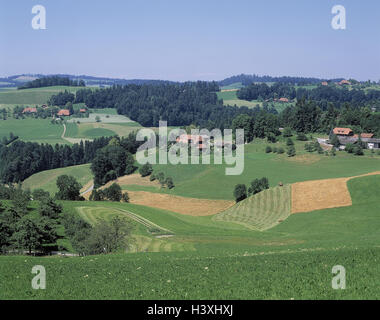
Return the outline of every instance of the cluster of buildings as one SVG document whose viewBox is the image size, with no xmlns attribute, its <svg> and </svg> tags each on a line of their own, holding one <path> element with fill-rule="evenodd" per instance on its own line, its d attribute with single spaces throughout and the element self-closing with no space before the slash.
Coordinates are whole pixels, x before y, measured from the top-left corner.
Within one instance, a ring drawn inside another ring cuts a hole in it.
<svg viewBox="0 0 380 320">
<path fill-rule="evenodd" d="M 358 142 L 359 140 L 359 136 L 358 134 L 354 134 L 353 130 L 349 128 L 341 128 L 337 127 L 333 129 L 333 135 L 334 133 L 337 137 L 341 145 L 341 149 L 344 149 L 347 144 L 354 144 Z M 372 133 L 361 133 L 360 136 L 361 141 L 366 144 L 368 149 L 379 149 L 380 147 L 380 139 L 374 138 L 374 134 Z"/>
<path fill-rule="evenodd" d="M 35 107 L 27 107 L 23 109 L 22 113 L 25 114 L 33 114 L 37 113 L 37 108 Z M 71 114 L 70 110 L 66 109 L 60 109 L 57 113 L 56 115 L 59 117 L 62 116 L 70 116 Z M 78 111 L 81 113 L 85 113 L 88 111 L 84 108 L 82 108 Z M 47 109 L 48 107 L 45 105 L 42 106 L 43 109 Z"/>
</svg>

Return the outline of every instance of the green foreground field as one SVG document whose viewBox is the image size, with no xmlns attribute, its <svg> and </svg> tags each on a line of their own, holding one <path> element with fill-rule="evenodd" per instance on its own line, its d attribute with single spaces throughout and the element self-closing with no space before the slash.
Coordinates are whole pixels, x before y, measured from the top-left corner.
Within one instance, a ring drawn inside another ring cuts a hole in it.
<svg viewBox="0 0 380 320">
<path fill-rule="evenodd" d="M 158 238 L 149 232 L 149 228 L 139 222 L 134 234 L 172 244 L 156 244 L 150 248 L 162 248 L 161 252 L 125 253 L 99 256 L 79 257 L 20 257 L 0 256 L 0 299 L 376 299 L 380 298 L 379 258 L 380 222 L 380 176 L 369 176 L 350 180 L 348 184 L 353 203 L 351 207 L 336 208 L 292 215 L 280 225 L 266 231 L 254 231 L 237 224 L 215 221 L 210 217 L 192 217 L 130 204 L 66 202 L 65 210 L 78 210 L 85 206 L 93 219 L 108 218 L 119 211 L 128 211 L 150 222 L 171 231 L 174 235 L 169 238 Z M 44 265 L 47 272 L 47 290 L 31 290 L 31 270 L 34 265 Z M 334 290 L 331 285 L 332 269 L 336 265 L 344 265 L 347 275 L 346 290 Z"/>
</svg>

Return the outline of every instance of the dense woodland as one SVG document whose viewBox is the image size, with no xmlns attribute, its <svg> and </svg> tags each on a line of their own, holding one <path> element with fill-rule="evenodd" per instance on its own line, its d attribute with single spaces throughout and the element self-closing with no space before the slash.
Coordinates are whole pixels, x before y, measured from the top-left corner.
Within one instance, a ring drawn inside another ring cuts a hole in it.
<svg viewBox="0 0 380 320">
<path fill-rule="evenodd" d="M 19 90 L 32 88 L 36 88 L 54 86 L 68 86 L 81 87 L 85 87 L 85 83 L 84 80 L 71 80 L 71 79 L 67 77 L 52 76 L 50 77 L 43 77 L 26 83 L 19 87 L 18 88 Z"/>
<path fill-rule="evenodd" d="M 262 99 L 272 99 L 284 97 L 292 100 L 296 98 L 298 100 L 304 99 L 316 101 L 323 110 L 326 110 L 329 102 L 334 103 L 336 107 L 340 107 L 345 103 L 349 103 L 356 107 L 371 105 L 379 105 L 380 97 L 380 90 L 368 90 L 367 94 L 364 90 L 354 88 L 352 91 L 345 87 L 339 87 L 334 85 L 324 86 L 321 85 L 313 89 L 307 89 L 302 87 L 296 88 L 293 85 L 285 83 L 276 83 L 271 86 L 264 83 L 260 84 L 252 84 L 244 88 L 240 89 L 237 93 L 238 98 L 248 101 Z"/>
<path fill-rule="evenodd" d="M 84 102 L 88 108 L 116 108 L 119 114 L 125 115 L 144 126 L 158 126 L 159 120 L 167 120 L 169 126 L 180 126 L 192 124 L 207 128 L 223 128 L 230 123 L 235 116 L 239 114 L 250 114 L 253 112 L 247 108 L 239 108 L 223 106 L 223 102 L 217 98 L 216 92 L 220 90 L 216 82 L 197 82 L 195 83 L 173 84 L 139 85 L 115 86 L 110 88 L 93 91 L 88 89 L 84 90 L 79 90 L 76 95 L 75 103 L 80 103 Z"/>
<path fill-rule="evenodd" d="M 41 144 L 29 142 L 17 141 L 8 146 L 0 145 L 0 180 L 4 183 L 16 183 L 24 180 L 35 173 L 46 170 L 88 163 L 95 158 L 97 151 L 107 146 L 112 137 L 101 137 L 91 142 L 89 141 L 71 146 L 65 145 L 58 145 L 52 146 L 48 144 Z M 136 141 L 134 134 L 130 134 L 128 137 L 121 139 L 120 145 L 127 151 L 131 153 L 135 153 L 140 143 Z"/>
<path fill-rule="evenodd" d="M 288 76 L 274 77 L 266 75 L 261 76 L 254 74 L 252 75 L 242 74 L 240 75 L 236 75 L 225 79 L 221 81 L 219 81 L 219 85 L 226 86 L 237 83 L 241 83 L 243 86 L 247 86 L 251 84 L 256 82 L 261 83 L 267 82 L 268 83 L 274 82 L 275 83 L 288 83 L 294 85 L 302 85 L 317 84 L 322 82 L 320 81 L 327 81 L 324 79 L 309 77 L 294 77 Z M 329 81 L 338 82 L 344 79 L 340 78 L 338 79 L 333 79 Z"/>
</svg>

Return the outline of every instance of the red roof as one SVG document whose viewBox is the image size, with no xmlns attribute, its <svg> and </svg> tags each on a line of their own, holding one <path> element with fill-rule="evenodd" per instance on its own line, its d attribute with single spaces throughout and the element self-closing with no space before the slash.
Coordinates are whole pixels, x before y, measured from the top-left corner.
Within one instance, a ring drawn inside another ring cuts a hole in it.
<svg viewBox="0 0 380 320">
<path fill-rule="evenodd" d="M 280 98 L 279 101 L 282 102 L 287 102 L 290 101 L 286 98 Z"/>
<path fill-rule="evenodd" d="M 362 133 L 361 136 L 360 134 L 361 138 L 373 138 L 374 134 L 372 133 Z M 356 134 L 352 137 L 356 138 L 360 138 L 358 137 L 360 136 Z"/>
<path fill-rule="evenodd" d="M 341 85 L 345 84 L 346 85 L 350 85 L 351 83 L 347 80 L 342 80 L 342 81 L 338 83 Z"/>
<path fill-rule="evenodd" d="M 334 128 L 333 131 L 334 134 L 337 135 L 350 135 L 354 132 L 349 128 Z"/>
<path fill-rule="evenodd" d="M 88 110 L 85 109 L 80 109 L 79 111 L 84 113 Z"/>
<path fill-rule="evenodd" d="M 62 109 L 61 111 L 60 109 L 57 115 L 60 116 L 70 116 L 70 111 L 66 109 Z"/>
<path fill-rule="evenodd" d="M 28 107 L 24 109 L 22 113 L 36 113 L 37 111 L 37 109 L 35 108 Z"/>
<path fill-rule="evenodd" d="M 324 81 L 321 83 L 323 86 L 327 86 L 328 84 L 328 82 Z"/>
</svg>

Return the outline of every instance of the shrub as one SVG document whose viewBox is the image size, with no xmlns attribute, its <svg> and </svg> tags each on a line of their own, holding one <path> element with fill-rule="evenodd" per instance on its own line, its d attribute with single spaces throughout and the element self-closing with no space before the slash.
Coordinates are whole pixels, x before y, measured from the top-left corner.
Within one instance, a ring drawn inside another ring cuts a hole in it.
<svg viewBox="0 0 380 320">
<path fill-rule="evenodd" d="M 294 144 L 293 140 L 290 138 L 288 138 L 286 142 L 286 145 L 289 146 L 293 146 Z"/>
<path fill-rule="evenodd" d="M 173 179 L 171 177 L 167 177 L 165 181 L 166 184 L 169 189 L 175 188 L 174 187 Z"/>
<path fill-rule="evenodd" d="M 152 165 L 149 163 L 147 163 L 145 164 L 141 167 L 140 167 L 139 171 L 142 177 L 150 176 L 153 171 Z"/>
<path fill-rule="evenodd" d="M 281 147 L 280 147 L 277 152 L 278 154 L 282 154 L 286 151 Z"/>
<path fill-rule="evenodd" d="M 307 136 L 303 133 L 298 133 L 296 139 L 300 141 L 306 141 L 308 140 Z"/>
<path fill-rule="evenodd" d="M 284 137 L 288 137 L 287 138 L 292 136 L 293 135 L 292 132 L 291 128 L 287 127 L 285 129 L 284 127 L 283 135 Z"/>
<path fill-rule="evenodd" d="M 103 190 L 103 191 L 105 198 L 106 198 L 111 201 L 120 202 L 122 198 L 122 190 L 119 184 L 115 183 L 114 182 L 111 186 Z"/>
<path fill-rule="evenodd" d="M 130 198 L 129 197 L 128 193 L 126 192 L 122 194 L 122 201 L 128 203 Z"/>
<path fill-rule="evenodd" d="M 243 184 L 237 184 L 235 187 L 234 191 L 234 195 L 236 202 L 239 202 L 247 198 L 247 193 L 246 186 Z"/>
<path fill-rule="evenodd" d="M 267 146 L 265 150 L 266 153 L 271 153 L 272 152 L 272 148 L 269 146 Z"/>
<path fill-rule="evenodd" d="M 288 157 L 292 157 L 296 155 L 296 151 L 294 146 L 292 145 L 288 147 L 287 153 Z"/>
</svg>

